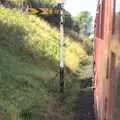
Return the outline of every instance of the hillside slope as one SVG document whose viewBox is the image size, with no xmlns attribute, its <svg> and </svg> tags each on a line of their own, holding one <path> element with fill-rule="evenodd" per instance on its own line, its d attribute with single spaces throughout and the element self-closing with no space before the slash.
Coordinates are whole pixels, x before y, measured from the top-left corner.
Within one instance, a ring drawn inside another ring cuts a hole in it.
<svg viewBox="0 0 120 120">
<path fill-rule="evenodd" d="M 25 14 L 21 13 L 16 10 L 12 10 L 4 8 L 0 8 L 0 67 L 0 108 L 1 112 L 0 113 L 0 119 L 7 120 L 20 120 L 20 119 L 24 120 L 28 119 L 39 120 L 39 119 L 44 120 L 69 120 L 71 119 L 70 115 L 72 110 L 72 106 L 60 108 L 59 103 L 59 97 L 55 97 L 59 90 L 59 77 L 58 73 L 59 67 L 58 69 L 59 53 L 59 34 L 58 30 L 39 18 Z M 89 62 L 88 57 L 86 53 L 80 44 L 75 42 L 73 39 L 66 37 L 65 42 L 65 62 L 66 68 L 70 69 L 70 71 L 75 73 L 79 68 L 81 72 L 85 70 L 83 69 L 83 65 Z M 66 72 L 67 76 L 65 79 L 67 88 L 68 84 L 72 85 L 75 78 L 72 76 L 71 78 L 71 73 Z M 65 103 L 67 105 L 71 104 L 70 101 Z M 78 77 L 77 77 L 79 81 L 80 77 L 77 73 Z M 64 117 L 63 110 L 65 115 Z"/>
</svg>

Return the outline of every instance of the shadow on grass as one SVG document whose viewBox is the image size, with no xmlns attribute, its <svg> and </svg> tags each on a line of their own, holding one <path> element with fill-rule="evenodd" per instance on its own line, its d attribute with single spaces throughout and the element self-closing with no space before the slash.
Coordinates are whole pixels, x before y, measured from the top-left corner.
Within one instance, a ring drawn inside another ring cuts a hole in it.
<svg viewBox="0 0 120 120">
<path fill-rule="evenodd" d="M 39 60 L 46 62 L 51 65 L 48 67 L 53 66 L 53 68 L 55 68 L 54 61 L 50 58 L 52 57 L 48 57 L 44 56 L 44 52 L 42 51 L 38 51 L 34 48 L 28 43 L 27 42 L 25 39 L 26 36 L 28 36 L 28 33 L 22 26 L 18 25 L 4 23 L 0 22 L 0 47 L 4 47 L 5 48 L 12 54 L 17 56 L 21 56 L 22 59 L 24 59 L 24 57 L 30 57 L 28 58 L 34 62 L 40 62 Z"/>
</svg>

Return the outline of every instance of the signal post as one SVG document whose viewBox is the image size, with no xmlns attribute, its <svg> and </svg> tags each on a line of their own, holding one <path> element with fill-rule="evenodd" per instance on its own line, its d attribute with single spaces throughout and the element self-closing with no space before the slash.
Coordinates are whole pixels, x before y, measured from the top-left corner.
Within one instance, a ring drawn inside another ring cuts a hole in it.
<svg viewBox="0 0 120 120">
<path fill-rule="evenodd" d="M 63 3 L 58 4 L 60 5 L 60 92 L 63 93 L 64 91 L 64 26 L 63 21 L 64 23 L 63 17 L 64 13 L 63 15 Z"/>
<path fill-rule="evenodd" d="M 60 15 L 60 84 L 59 82 L 60 86 L 60 93 L 63 93 L 64 91 L 64 26 L 63 22 L 64 22 L 63 18 L 64 12 L 63 14 L 64 10 L 63 8 L 64 2 L 62 1 L 64 0 L 58 2 L 58 8 L 29 8 L 29 14 L 40 15 L 47 15 L 56 14 Z"/>
</svg>

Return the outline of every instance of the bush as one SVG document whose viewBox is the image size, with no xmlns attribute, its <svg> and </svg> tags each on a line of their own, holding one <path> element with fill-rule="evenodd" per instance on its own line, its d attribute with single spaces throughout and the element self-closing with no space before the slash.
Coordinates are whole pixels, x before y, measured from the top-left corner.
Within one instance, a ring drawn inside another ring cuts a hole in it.
<svg viewBox="0 0 120 120">
<path fill-rule="evenodd" d="M 92 40 L 88 38 L 85 38 L 83 41 L 83 45 L 84 49 L 87 53 L 88 55 L 92 55 L 93 47 Z"/>
</svg>

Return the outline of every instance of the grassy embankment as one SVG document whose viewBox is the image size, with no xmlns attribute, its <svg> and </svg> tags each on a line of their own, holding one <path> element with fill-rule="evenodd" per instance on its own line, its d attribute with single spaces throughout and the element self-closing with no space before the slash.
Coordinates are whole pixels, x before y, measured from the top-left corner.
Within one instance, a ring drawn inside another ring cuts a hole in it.
<svg viewBox="0 0 120 120">
<path fill-rule="evenodd" d="M 59 53 L 58 55 L 59 45 L 59 32 L 55 27 L 51 27 L 48 23 L 34 16 L 24 15 L 16 10 L 12 10 L 4 8 L 0 8 L 0 111 L 1 109 L 0 115 L 0 119 L 7 120 L 18 120 L 23 119 L 32 116 L 32 119 L 38 120 L 34 117 L 36 117 L 42 120 L 72 120 L 72 113 L 74 105 L 74 98 L 76 91 L 80 90 L 80 77 L 86 77 L 85 68 L 85 64 L 89 64 L 88 56 L 87 55 L 83 48 L 79 43 L 74 40 L 67 37 L 65 39 L 65 58 L 66 72 L 67 76 L 65 78 L 65 87 L 64 100 L 62 104 L 60 103 L 59 98 L 60 98 L 59 93 L 59 77 L 57 73 L 59 69 L 57 65 L 58 65 Z"/>
</svg>

